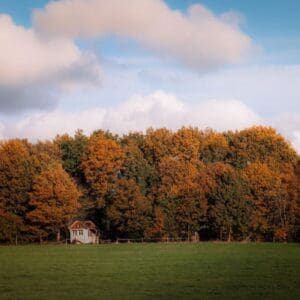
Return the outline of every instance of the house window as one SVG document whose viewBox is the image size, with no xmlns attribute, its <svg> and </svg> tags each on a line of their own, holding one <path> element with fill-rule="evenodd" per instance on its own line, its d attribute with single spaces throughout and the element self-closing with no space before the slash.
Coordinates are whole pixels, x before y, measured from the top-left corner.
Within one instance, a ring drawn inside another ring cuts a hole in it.
<svg viewBox="0 0 300 300">
<path fill-rule="evenodd" d="M 79 231 L 79 235 L 83 235 L 83 230 L 79 230 L 78 233 Z"/>
<path fill-rule="evenodd" d="M 77 230 L 72 230 L 73 234 L 73 235 L 77 235 Z"/>
</svg>

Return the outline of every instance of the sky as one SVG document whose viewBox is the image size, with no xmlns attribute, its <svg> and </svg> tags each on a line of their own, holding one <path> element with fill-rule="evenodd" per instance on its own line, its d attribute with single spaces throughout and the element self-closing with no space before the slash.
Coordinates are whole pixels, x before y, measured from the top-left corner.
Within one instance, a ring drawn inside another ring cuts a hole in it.
<svg viewBox="0 0 300 300">
<path fill-rule="evenodd" d="M 300 153 L 300 0 L 266 0 L 262 1 L 224 0 L 63 0 L 54 1 L 40 0 L 0 0 L 0 139 L 18 137 L 33 140 L 53 138 L 57 134 L 67 133 L 72 134 L 80 127 L 87 134 L 98 128 L 107 129 L 120 134 L 135 130 L 142 131 L 149 127 L 167 127 L 175 130 L 182 126 L 197 126 L 204 129 L 209 127 L 219 131 L 241 129 L 256 125 L 273 126 L 291 142 Z"/>
</svg>

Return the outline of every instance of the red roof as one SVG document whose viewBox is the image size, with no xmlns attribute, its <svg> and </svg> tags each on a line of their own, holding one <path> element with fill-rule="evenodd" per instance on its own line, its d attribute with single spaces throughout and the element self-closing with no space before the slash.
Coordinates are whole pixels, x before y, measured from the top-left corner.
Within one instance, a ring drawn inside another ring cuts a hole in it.
<svg viewBox="0 0 300 300">
<path fill-rule="evenodd" d="M 69 229 L 89 229 L 94 230 L 96 229 L 96 225 L 91 221 L 90 220 L 86 221 L 82 221 L 76 220 L 78 221 L 74 221 L 69 227 Z"/>
</svg>

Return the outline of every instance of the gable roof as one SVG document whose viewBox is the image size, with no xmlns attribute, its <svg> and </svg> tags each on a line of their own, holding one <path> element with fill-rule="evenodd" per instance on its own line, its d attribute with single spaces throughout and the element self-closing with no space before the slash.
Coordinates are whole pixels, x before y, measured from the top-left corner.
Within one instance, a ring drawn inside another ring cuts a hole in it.
<svg viewBox="0 0 300 300">
<path fill-rule="evenodd" d="M 69 229 L 89 229 L 94 230 L 96 229 L 96 225 L 91 221 L 90 220 L 86 221 L 81 221 L 77 220 L 73 222 L 69 227 Z"/>
</svg>

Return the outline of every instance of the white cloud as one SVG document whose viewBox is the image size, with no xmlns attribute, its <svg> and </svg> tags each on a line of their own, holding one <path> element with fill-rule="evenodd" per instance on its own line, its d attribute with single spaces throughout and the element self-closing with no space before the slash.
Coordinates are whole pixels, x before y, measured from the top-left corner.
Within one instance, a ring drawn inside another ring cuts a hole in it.
<svg viewBox="0 0 300 300">
<path fill-rule="evenodd" d="M 0 43 L 1 47 L 0 56 L 0 81 L 1 85 L 6 85 L 27 84 L 45 78 L 49 79 L 56 75 L 71 69 L 78 65 L 82 65 L 88 62 L 88 57 L 85 57 L 74 43 L 70 40 L 63 38 L 59 38 L 43 39 L 38 36 L 34 30 L 15 25 L 9 16 L 5 15 L 0 15 Z"/>
<path fill-rule="evenodd" d="M 220 131 L 241 129 L 250 127 L 256 125 L 270 125 L 274 127 L 290 141 L 296 150 L 300 153 L 300 113 L 290 113 L 280 114 L 271 118 L 264 118 L 259 115 L 243 102 L 235 100 L 208 100 L 204 101 L 199 104 L 187 104 L 176 97 L 175 95 L 161 91 L 158 91 L 145 96 L 141 95 L 136 95 L 131 97 L 127 100 L 120 104 L 106 108 L 102 107 L 87 109 L 77 112 L 66 112 L 62 110 L 33 114 L 12 125 L 4 125 L 0 123 L 0 138 L 6 138 L 15 137 L 28 138 L 34 141 L 40 139 L 50 139 L 54 137 L 58 134 L 68 133 L 73 134 L 76 129 L 83 129 L 86 134 L 92 133 L 96 129 L 107 129 L 115 133 L 122 134 L 131 131 L 144 131 L 150 127 L 158 128 L 165 127 L 175 130 L 183 126 L 196 126 L 202 129 L 209 128 Z"/>
<path fill-rule="evenodd" d="M 78 36 L 89 37 L 102 37 L 106 35 L 115 35 L 134 39 L 150 49 L 164 54 L 163 58 L 172 56 L 193 67 L 203 70 L 213 67 L 217 67 L 227 63 L 236 63 L 243 59 L 251 44 L 251 40 L 238 29 L 239 17 L 235 12 L 216 16 L 201 5 L 192 6 L 186 14 L 179 11 L 173 11 L 161 0 L 133 0 L 129 1 L 119 0 L 63 0 L 49 3 L 44 10 L 37 11 L 33 14 L 34 28 L 27 28 L 16 25 L 9 15 L 0 14 L 0 110 L 2 114 L 19 112 L 23 110 L 37 109 L 42 110 L 53 109 L 61 99 L 75 94 L 69 92 L 75 88 L 76 92 L 83 87 L 97 86 L 97 94 L 102 93 L 99 87 L 100 71 L 99 63 L 95 54 L 83 52 L 76 44 L 75 40 Z M 142 90 L 134 90 L 138 83 L 134 81 L 129 84 L 120 74 L 116 75 L 122 80 L 117 83 L 117 92 L 121 84 L 130 90 L 130 95 L 135 92 L 140 94 Z M 106 76 L 106 84 L 109 89 L 116 83 L 107 82 L 110 76 Z M 145 82 L 145 86 L 149 86 L 148 92 L 153 90 L 149 83 Z M 162 88 L 158 85 L 154 88 Z M 111 94 L 117 93 L 111 90 Z"/>
<path fill-rule="evenodd" d="M 269 121 L 273 126 L 277 128 L 280 132 L 290 140 L 295 149 L 300 153 L 300 113 L 282 113 L 277 116 Z"/>
<path fill-rule="evenodd" d="M 140 60 L 138 63 L 134 61 L 119 58 L 114 61 L 118 62 L 112 67 L 106 68 L 104 67 L 106 75 L 109 76 L 109 82 L 102 89 L 108 91 L 113 86 L 118 86 L 118 90 L 121 95 L 131 95 L 135 92 L 145 94 L 157 89 L 166 90 L 176 94 L 180 98 L 184 99 L 189 102 L 199 103 L 208 99 L 238 99 L 265 117 L 276 115 L 282 112 L 295 111 L 300 112 L 299 100 L 300 98 L 300 64 L 290 65 L 252 65 L 228 68 L 215 72 L 199 75 L 198 73 L 188 69 L 170 65 L 166 66 L 162 66 L 159 60 L 154 60 L 149 62 Z M 115 93 L 112 97 L 119 99 Z M 112 95 L 115 89 L 111 89 Z"/>
<path fill-rule="evenodd" d="M 67 132 L 72 134 L 76 129 L 81 128 L 88 134 L 97 129 L 108 129 L 116 133 L 124 133 L 135 130 L 139 131 L 143 131 L 150 127 L 167 127 L 172 129 L 176 129 L 182 126 L 198 126 L 203 129 L 209 127 L 219 130 L 238 129 L 262 123 L 262 120 L 252 110 L 242 103 L 238 101 L 218 101 L 211 100 L 199 105 L 190 106 L 185 104 L 173 95 L 160 91 L 146 96 L 136 95 L 116 107 L 91 109 L 79 112 L 67 113 L 60 111 L 33 115 L 24 119 L 15 125 L 6 130 L 8 136 L 12 136 L 27 137 L 34 140 L 38 139 L 53 138 L 56 134 Z"/>
<path fill-rule="evenodd" d="M 50 112 L 31 114 L 30 116 L 7 128 L 7 133 L 6 137 L 16 137 L 28 138 L 31 140 L 42 140 L 52 138 L 61 133 L 68 133 L 72 134 L 77 129 L 83 129 L 87 132 L 91 132 L 101 126 L 106 111 L 100 108 L 98 109 L 87 110 L 76 113 L 68 113 L 57 110 Z"/>
<path fill-rule="evenodd" d="M 134 96 L 118 107 L 109 109 L 102 124 L 103 127 L 121 133 L 133 130 L 144 130 L 151 126 L 154 127 L 167 127 L 172 129 L 176 129 L 182 126 L 186 126 L 190 125 L 202 128 L 210 127 L 218 130 L 237 129 L 250 126 L 261 122 L 261 119 L 249 108 L 239 101 L 221 101 L 209 100 L 197 105 L 189 105 L 185 104 L 175 96 L 161 91 L 145 96 Z"/>
<path fill-rule="evenodd" d="M 4 125 L 0 122 L 0 140 L 3 139 L 4 139 L 4 133 L 5 129 Z"/>
<path fill-rule="evenodd" d="M 191 107 L 189 117 L 191 117 L 192 123 L 194 125 L 202 127 L 202 128 L 207 127 L 222 131 L 223 130 L 240 129 L 249 127 L 255 125 L 259 124 L 263 124 L 263 120 L 249 107 L 242 102 L 235 100 L 226 101 L 214 100 L 204 102 L 196 107 L 195 108 Z"/>
<path fill-rule="evenodd" d="M 99 74 L 99 67 L 95 62 L 95 58 L 89 54 L 82 53 L 72 40 L 60 37 L 58 38 L 44 39 L 38 35 L 34 30 L 15 25 L 10 17 L 6 15 L 0 14 L 0 107 L 1 111 L 16 110 L 25 107 L 40 107 L 52 100 L 50 94 L 55 92 L 55 88 L 60 87 L 70 86 L 74 82 L 82 84 L 95 80 Z M 48 96 L 46 91 L 48 87 L 49 91 Z"/>
<path fill-rule="evenodd" d="M 299 110 L 300 84 L 300 65 L 258 65 L 239 68 L 234 68 L 222 71 L 214 74 L 206 74 L 201 79 L 201 89 L 203 98 L 211 97 L 216 98 L 221 97 L 226 98 L 243 99 L 243 102 L 266 115 L 270 115 L 277 114 L 283 111 L 292 111 Z"/>
<path fill-rule="evenodd" d="M 294 131 L 293 132 L 292 136 L 290 140 L 293 146 L 298 152 L 299 154 L 300 152 L 300 127 L 298 127 L 298 129 Z"/>
<path fill-rule="evenodd" d="M 186 14 L 172 10 L 161 0 L 129 0 L 62 0 L 49 3 L 43 10 L 36 10 L 33 16 L 34 25 L 41 33 L 56 36 L 62 36 L 71 38 L 82 37 L 102 37 L 108 35 L 114 35 L 134 39 L 149 49 L 176 58 L 190 66 L 201 70 L 205 70 L 226 64 L 239 63 L 245 59 L 252 47 L 251 39 L 240 31 L 238 24 L 240 18 L 233 13 L 217 16 L 200 4 L 191 6 Z"/>
</svg>

